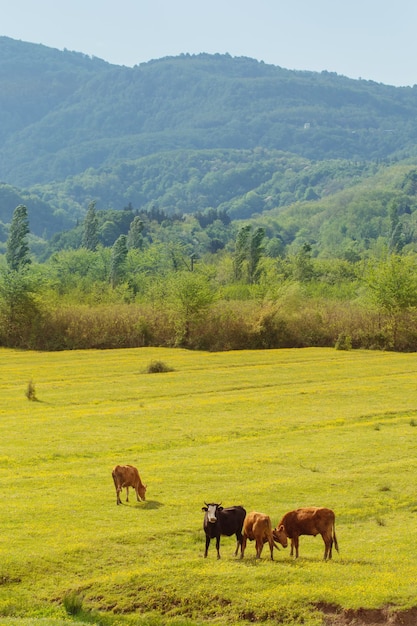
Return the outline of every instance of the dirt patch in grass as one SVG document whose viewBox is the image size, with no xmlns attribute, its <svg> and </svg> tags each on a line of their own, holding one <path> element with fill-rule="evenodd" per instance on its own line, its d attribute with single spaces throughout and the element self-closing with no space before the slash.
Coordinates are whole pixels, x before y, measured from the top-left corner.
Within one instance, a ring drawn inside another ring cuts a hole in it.
<svg viewBox="0 0 417 626">
<path fill-rule="evenodd" d="M 380 609 L 366 609 L 362 608 L 356 609 L 345 609 L 329 604 L 322 603 L 316 606 L 324 615 L 324 622 L 326 626 L 415 626 L 417 623 L 417 607 L 402 611 L 396 611 L 391 607 L 387 607 Z"/>
</svg>

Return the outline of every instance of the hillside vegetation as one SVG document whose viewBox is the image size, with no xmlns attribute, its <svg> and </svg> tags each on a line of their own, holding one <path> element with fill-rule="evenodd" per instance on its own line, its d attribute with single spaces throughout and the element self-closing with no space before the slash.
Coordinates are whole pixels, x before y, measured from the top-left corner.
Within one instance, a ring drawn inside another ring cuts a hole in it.
<svg viewBox="0 0 417 626">
<path fill-rule="evenodd" d="M 8 503 L 0 510 L 0 618 L 48 618 L 48 626 L 65 617 L 102 625 L 140 624 L 144 626 L 254 623 L 317 626 L 323 623 L 323 613 L 351 621 L 374 617 L 380 625 L 387 616 L 398 614 L 397 623 L 412 623 L 412 607 L 416 605 L 416 561 L 411 538 L 417 509 L 414 482 L 417 414 L 415 400 L 416 356 L 369 352 L 348 353 L 321 349 L 211 353 L 146 348 L 137 350 L 42 353 L 2 350 L 1 357 L 9 366 L 0 370 L 0 380 L 4 401 L 0 409 L 0 485 Z M 336 530 L 340 551 L 324 563 L 322 538 L 301 537 L 299 560 L 291 559 L 288 548 L 279 550 L 271 563 L 267 549 L 256 562 L 254 545 L 248 545 L 243 561 L 234 558 L 235 538 L 221 538 L 221 560 L 217 562 L 214 545 L 204 560 L 203 502 L 220 501 L 226 506 L 237 504 L 269 514 L 275 526 L 286 511 L 306 505 L 328 506 L 336 512 Z M 117 506 L 111 471 L 115 463 L 136 464 L 147 487 L 146 501 L 139 503 L 130 495 L 130 503 Z M 155 360 L 166 364 L 171 372 L 148 375 L 148 366 Z M 25 398 L 30 381 L 36 400 Z"/>
<path fill-rule="evenodd" d="M 412 88 L 397 88 L 366 81 L 355 81 L 335 74 L 291 71 L 246 58 L 233 58 L 228 55 L 186 55 L 154 61 L 131 68 L 114 66 L 82 55 L 14 41 L 2 37 L 0 49 L 2 72 L 2 131 L 3 143 L 0 153 L 4 180 L 13 184 L 25 185 L 63 179 L 88 169 L 167 150 L 223 148 L 236 149 L 273 148 L 320 160 L 335 158 L 370 160 L 387 158 L 396 151 L 414 147 L 417 134 L 415 119 L 417 92 Z M 16 99 L 25 104 L 15 108 Z"/>
<path fill-rule="evenodd" d="M 205 54 L 163 59 L 131 68 L 117 67 L 81 54 L 0 38 L 0 69 L 4 87 L 0 99 L 3 141 L 0 154 L 3 181 L 0 185 L 0 345 L 48 350 L 102 347 L 176 346 L 212 350 L 328 346 L 416 351 L 417 156 L 415 150 L 416 90 L 355 81 L 329 73 L 293 72 L 245 58 Z M 24 105 L 16 102 L 19 86 L 27 91 Z M 14 224 L 16 211 L 24 221 Z"/>
<path fill-rule="evenodd" d="M 154 207 L 171 213 L 186 214 L 213 209 L 226 211 L 232 221 L 304 200 L 311 203 L 372 175 L 381 165 L 415 156 L 417 89 L 392 87 L 368 81 L 355 81 L 332 73 L 296 72 L 258 62 L 253 59 L 204 54 L 161 59 L 130 68 L 115 66 L 79 53 L 57 50 L 0 37 L 0 139 L 0 240 L 5 241 L 13 210 L 20 203 L 28 206 L 33 234 L 48 241 L 54 233 L 73 227 L 85 214 L 92 200 L 100 210 L 120 210 L 129 205 L 137 212 Z"/>
</svg>

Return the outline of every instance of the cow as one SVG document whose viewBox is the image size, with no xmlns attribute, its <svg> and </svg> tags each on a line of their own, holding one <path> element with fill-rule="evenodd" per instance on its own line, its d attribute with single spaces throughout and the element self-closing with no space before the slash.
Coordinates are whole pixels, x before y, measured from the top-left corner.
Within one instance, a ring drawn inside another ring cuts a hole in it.
<svg viewBox="0 0 417 626">
<path fill-rule="evenodd" d="M 139 475 L 137 468 L 129 464 L 127 465 L 116 465 L 112 471 L 112 475 L 116 491 L 117 501 L 117 505 L 122 504 L 120 497 L 120 494 L 124 486 L 126 489 L 126 502 L 128 502 L 129 486 L 135 489 L 137 501 L 141 500 L 145 501 L 146 485 L 143 484 Z"/>
<path fill-rule="evenodd" d="M 243 526 L 243 538 L 241 548 L 241 558 L 243 558 L 248 538 L 250 541 L 255 540 L 256 546 L 256 559 L 260 558 L 264 544 L 268 542 L 270 549 L 271 560 L 273 560 L 273 548 L 280 549 L 274 541 L 272 533 L 272 526 L 270 516 L 254 511 L 246 515 Z M 283 540 L 283 546 L 286 547 L 287 543 Z"/>
<path fill-rule="evenodd" d="M 295 557 L 298 558 L 299 554 L 299 535 L 310 535 L 315 536 L 319 533 L 322 537 L 325 545 L 324 560 L 331 559 L 333 542 L 337 551 L 339 551 L 335 530 L 335 513 L 330 509 L 322 507 L 306 507 L 291 511 L 285 514 L 275 529 L 273 529 L 273 536 L 274 540 L 282 544 L 289 538 L 291 539 L 291 557 L 295 546 Z"/>
<path fill-rule="evenodd" d="M 221 535 L 230 536 L 235 534 L 237 542 L 235 556 L 237 555 L 239 548 L 242 544 L 242 527 L 246 514 L 246 510 L 241 506 L 235 506 L 223 508 L 220 503 L 206 503 L 202 509 L 205 513 L 203 527 L 206 536 L 206 540 L 204 558 L 207 557 L 210 540 L 216 538 L 217 559 L 220 559 L 220 539 Z"/>
</svg>

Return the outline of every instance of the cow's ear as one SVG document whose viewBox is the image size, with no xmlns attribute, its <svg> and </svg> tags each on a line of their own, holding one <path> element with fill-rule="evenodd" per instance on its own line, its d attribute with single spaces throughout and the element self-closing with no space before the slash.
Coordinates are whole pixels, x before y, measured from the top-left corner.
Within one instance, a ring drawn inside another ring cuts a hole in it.
<svg viewBox="0 0 417 626">
<path fill-rule="evenodd" d="M 218 506 L 217 509 L 218 511 L 222 511 L 224 507 L 220 506 Z"/>
<path fill-rule="evenodd" d="M 208 511 L 208 507 L 204 506 L 203 508 L 202 506 L 202 511 L 208 512 L 206 511 Z"/>
<path fill-rule="evenodd" d="M 285 529 L 284 530 L 284 526 L 285 525 L 281 524 L 278 529 L 278 531 L 284 531 Z"/>
</svg>

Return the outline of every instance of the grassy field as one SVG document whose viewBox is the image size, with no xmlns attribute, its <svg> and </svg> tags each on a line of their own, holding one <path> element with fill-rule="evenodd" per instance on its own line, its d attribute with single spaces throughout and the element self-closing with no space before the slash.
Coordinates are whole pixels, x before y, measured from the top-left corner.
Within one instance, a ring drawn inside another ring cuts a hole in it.
<svg viewBox="0 0 417 626">
<path fill-rule="evenodd" d="M 105 625 L 180 626 L 201 624 L 278 623 L 317 626 L 322 623 L 321 608 L 368 609 L 391 606 L 402 610 L 417 606 L 417 355 L 324 349 L 200 353 L 165 349 L 41 353 L 0 350 L 0 607 L 0 626 L 59 626 L 69 619 Z M 248 545 L 244 560 L 234 559 L 235 538 L 221 538 L 221 560 L 217 562 L 214 544 L 204 560 L 203 501 L 221 501 L 224 506 L 238 504 L 270 514 L 274 526 L 286 511 L 303 505 L 327 506 L 334 509 L 340 550 L 329 563 L 322 560 L 324 548 L 321 537 L 302 537 L 297 562 L 282 548 L 271 563 L 267 548 L 257 562 L 253 543 Z M 119 462 L 136 464 L 147 487 L 147 502 L 137 503 L 132 494 L 129 504 L 118 507 L 110 469 Z M 146 374 L 148 364 L 159 359 L 174 369 L 170 373 Z M 35 385 L 37 401 L 29 401 L 25 396 L 30 380 Z"/>
</svg>

